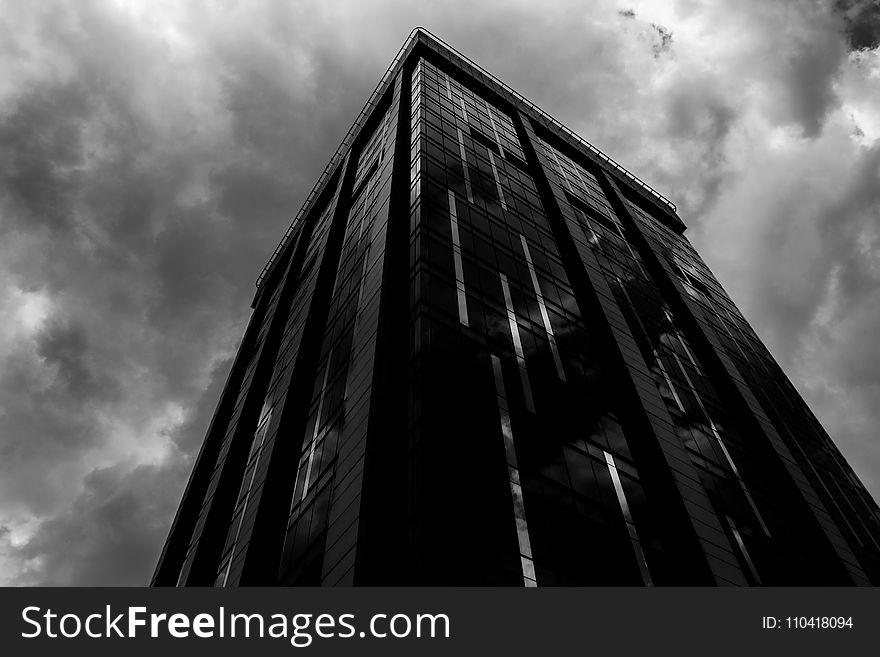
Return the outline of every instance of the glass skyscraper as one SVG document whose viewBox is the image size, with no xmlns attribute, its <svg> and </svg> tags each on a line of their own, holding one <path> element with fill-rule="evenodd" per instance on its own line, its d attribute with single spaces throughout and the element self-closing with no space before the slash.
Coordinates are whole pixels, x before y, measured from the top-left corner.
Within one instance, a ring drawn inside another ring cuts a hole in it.
<svg viewBox="0 0 880 657">
<path fill-rule="evenodd" d="M 880 513 L 877 506 L 760 340 L 684 236 L 685 227 L 670 201 L 436 37 L 419 28 L 412 33 L 331 161 L 258 280 L 252 315 L 153 578 L 153 585 L 868 585 L 880 582 Z"/>
</svg>

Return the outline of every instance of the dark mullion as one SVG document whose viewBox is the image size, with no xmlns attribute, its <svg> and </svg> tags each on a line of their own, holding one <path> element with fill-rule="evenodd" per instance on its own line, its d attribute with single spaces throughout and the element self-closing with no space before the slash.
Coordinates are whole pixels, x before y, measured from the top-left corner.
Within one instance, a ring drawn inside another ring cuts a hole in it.
<svg viewBox="0 0 880 657">
<path fill-rule="evenodd" d="M 399 88 L 398 114 L 385 251 L 368 424 L 368 444 L 366 448 L 354 578 L 355 585 L 391 585 L 403 582 L 406 482 L 405 475 L 407 432 L 409 284 L 411 77 L 419 56 L 410 56 L 398 74 Z"/>
</svg>

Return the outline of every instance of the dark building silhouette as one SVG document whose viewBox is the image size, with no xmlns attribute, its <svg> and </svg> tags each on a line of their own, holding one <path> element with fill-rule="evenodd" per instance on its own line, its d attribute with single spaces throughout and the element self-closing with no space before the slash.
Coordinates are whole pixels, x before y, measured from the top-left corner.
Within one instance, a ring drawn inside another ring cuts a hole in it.
<svg viewBox="0 0 880 657">
<path fill-rule="evenodd" d="M 393 584 L 566 585 L 865 585 L 880 581 L 880 515 L 874 502 L 780 368 L 687 240 L 673 204 L 509 88 L 427 32 L 417 28 L 409 38 L 338 150 L 258 280 L 253 313 L 156 570 L 153 585 L 389 585 Z"/>
</svg>

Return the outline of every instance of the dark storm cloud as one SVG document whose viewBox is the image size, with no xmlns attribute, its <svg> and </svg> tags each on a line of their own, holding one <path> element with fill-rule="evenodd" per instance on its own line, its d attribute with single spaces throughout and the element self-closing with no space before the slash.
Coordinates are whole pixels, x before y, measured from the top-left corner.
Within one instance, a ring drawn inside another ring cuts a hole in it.
<svg viewBox="0 0 880 657">
<path fill-rule="evenodd" d="M 3 211 L 3 272 L 11 283 L 6 300 L 23 323 L 6 337 L 11 347 L 0 376 L 2 449 L 0 526 L 6 527 L 0 552 L 12 580 L 31 583 L 143 583 L 154 562 L 193 457 L 206 428 L 248 314 L 254 278 L 380 73 L 375 64 L 343 65 L 331 40 L 314 38 L 299 12 L 280 2 L 252 14 L 235 7 L 215 13 L 189 3 L 175 8 L 173 17 L 150 12 L 149 5 L 117 6 L 103 1 L 16 7 L 6 22 L 3 40 L 14 55 L 11 79 L 26 78 L 0 99 L 0 201 Z M 164 501 L 148 500 L 151 489 L 161 489 Z"/>
<path fill-rule="evenodd" d="M 726 141 L 738 117 L 736 109 L 730 105 L 728 99 L 716 90 L 713 84 L 702 76 L 695 76 L 677 83 L 667 98 L 665 134 L 675 148 L 692 152 L 691 166 L 698 174 L 699 184 L 688 194 L 676 199 L 689 216 L 700 216 L 714 204 L 722 190 L 722 185 L 729 180 L 730 173 L 726 160 L 725 151 Z"/>
<path fill-rule="evenodd" d="M 194 461 L 210 423 L 217 403 L 221 395 L 233 361 L 231 357 L 214 364 L 208 384 L 198 397 L 191 414 L 186 420 L 169 432 L 169 436 L 181 454 L 188 455 Z M 187 475 L 190 468 L 186 467 Z"/>
<path fill-rule="evenodd" d="M 179 482 L 187 473 L 188 461 L 172 462 L 164 466 L 141 465 L 131 468 L 124 464 L 92 471 L 84 478 L 84 489 L 70 507 L 41 525 L 36 533 L 16 555 L 26 565 L 12 583 L 67 586 L 85 583 L 92 585 L 116 586 L 148 582 L 161 548 L 168 525 L 167 520 L 175 511 L 179 495 Z"/>
<path fill-rule="evenodd" d="M 5 74 L 0 83 L 0 311 L 11 319 L 0 330 L 0 566 L 11 583 L 144 584 L 149 577 L 248 318 L 254 278 L 403 40 L 414 25 L 425 25 L 673 198 L 678 204 L 692 236 L 847 454 L 865 466 L 859 473 L 880 490 L 880 450 L 864 438 L 880 420 L 876 333 L 880 333 L 877 194 L 877 112 L 869 83 L 876 57 L 864 49 L 857 62 L 847 53 L 874 40 L 869 3 L 840 3 L 835 14 L 808 3 L 640 2 L 407 2 L 123 3 L 83 0 L 74 2 L 6 3 L 0 12 L 0 50 Z M 856 113 L 862 142 L 852 142 Z"/>
<path fill-rule="evenodd" d="M 203 104 L 185 88 L 195 82 L 222 99 L 224 87 L 208 72 L 168 77 L 150 58 L 162 54 L 161 43 L 143 25 L 101 3 L 60 4 L 54 13 L 35 7 L 7 37 L 12 44 L 32 31 L 41 33 L 40 45 L 64 62 L 62 72 L 55 71 L 4 101 L 0 132 L 4 164 L 2 168 L 3 238 L 24 247 L 3 260 L 8 278 L 46 301 L 48 317 L 19 338 L 19 350 L 4 362 L 2 415 L 4 520 L 21 528 L 28 518 L 45 518 L 21 549 L 21 539 L 8 531 L 17 560 L 35 564 L 27 573 L 28 581 L 136 583 L 154 554 L 158 535 L 167 528 L 169 508 L 147 503 L 149 490 L 158 480 L 170 506 L 180 490 L 186 454 L 175 454 L 168 432 L 175 429 L 203 393 L 214 362 L 223 363 L 246 318 L 252 277 L 297 192 L 287 179 L 292 164 L 233 134 L 235 108 Z M 257 162 L 265 168 L 256 189 L 237 206 L 223 207 L 235 194 L 235 168 L 241 160 Z M 96 576 L 102 562 L 113 565 L 110 553 L 117 554 L 119 575 Z M 146 554 L 130 548 L 146 540 L 143 527 L 152 528 Z M 136 484 L 141 488 L 111 495 L 111 490 Z M 162 89 L 163 81 L 178 89 Z"/>
<path fill-rule="evenodd" d="M 81 324 L 61 324 L 51 319 L 36 338 L 36 352 L 46 365 L 55 369 L 55 384 L 74 400 L 78 399 L 113 398 L 117 392 L 112 381 L 102 372 L 96 372 L 91 361 L 91 352 L 87 330 Z"/>
<path fill-rule="evenodd" d="M 809 38 L 799 43 L 790 55 L 784 60 L 782 74 L 789 82 L 787 86 L 789 97 L 786 104 L 793 120 L 799 122 L 803 127 L 804 137 L 816 137 L 821 130 L 828 112 L 839 102 L 834 89 L 834 82 L 839 69 L 846 55 L 845 45 L 830 32 L 818 35 L 811 34 Z"/>
<path fill-rule="evenodd" d="M 76 176 L 64 174 L 63 169 L 78 163 L 81 157 L 79 118 L 88 112 L 87 92 L 81 85 L 63 84 L 50 89 L 40 88 L 26 92 L 19 98 L 13 111 L 0 122 L 0 157 L 2 161 L 0 179 L 5 195 L 26 209 L 28 218 L 46 224 L 51 231 L 70 230 L 69 215 L 66 210 L 66 197 L 76 189 Z M 9 220 L 23 220 L 21 213 L 9 214 Z"/>
<path fill-rule="evenodd" d="M 876 48 L 880 43 L 880 6 L 874 0 L 838 0 L 835 7 L 845 20 L 845 30 L 851 49 L 855 50 Z"/>
</svg>

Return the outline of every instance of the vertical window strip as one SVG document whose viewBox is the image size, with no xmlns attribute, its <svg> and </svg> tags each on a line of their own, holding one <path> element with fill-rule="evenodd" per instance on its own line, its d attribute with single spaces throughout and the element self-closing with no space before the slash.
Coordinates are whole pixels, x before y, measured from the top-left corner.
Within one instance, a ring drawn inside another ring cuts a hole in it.
<svg viewBox="0 0 880 657">
<path fill-rule="evenodd" d="M 187 561 L 190 560 L 190 556 L 192 551 L 192 545 L 188 549 L 187 555 L 181 568 L 176 582 L 174 586 L 178 588 L 182 587 L 184 582 L 185 576 L 188 572 Z M 218 577 L 215 581 L 214 587 L 218 585 L 218 580 L 222 585 L 222 580 Z M 222 571 L 226 571 L 228 567 L 223 566 Z"/>
<path fill-rule="evenodd" d="M 370 256 L 372 244 L 372 237 L 368 232 L 359 281 L 359 286 L 358 297 L 355 316 L 352 332 L 352 336 L 356 336 L 363 311 L 362 307 L 364 298 L 365 287 L 364 282 L 366 280 L 367 270 L 370 260 Z M 347 377 L 343 400 L 347 400 L 349 396 L 349 381 Z M 363 239 L 363 220 L 358 235 L 358 244 Z M 385 145 L 384 140 L 387 135 L 383 135 L 383 150 L 380 156 L 380 163 L 384 153 Z M 372 194 L 374 185 L 371 179 L 369 193 Z M 375 217 L 371 217 L 369 225 L 371 230 Z M 378 179 L 378 170 L 374 177 Z"/>
<path fill-rule="evenodd" d="M 423 119 L 422 104 L 422 94 L 420 86 L 421 82 L 418 80 L 414 80 L 410 100 L 411 104 L 410 108 L 411 116 L 411 123 L 414 125 Z"/>
<path fill-rule="evenodd" d="M 362 180 L 362 176 L 367 169 L 374 161 L 374 156 L 382 150 L 387 130 L 388 120 L 390 116 L 390 112 L 386 112 L 383 117 L 381 125 L 376 127 L 372 135 L 366 144 L 360 152 L 358 156 L 355 177 L 354 188 L 356 189 Z"/>
<path fill-rule="evenodd" d="M 560 379 L 564 382 L 566 381 L 565 375 L 551 323 L 549 317 L 529 249 L 526 238 L 521 233 L 520 237 L 528 268 L 531 279 L 537 299 L 541 316 L 547 335 L 555 365 Z"/>
<path fill-rule="evenodd" d="M 702 373 L 703 371 L 693 355 L 686 341 L 678 330 L 674 329 L 675 335 L 682 347 L 688 357 L 689 360 L 697 372 Z M 667 320 L 671 326 L 675 326 L 672 316 L 668 309 L 664 307 L 664 313 Z"/>
<path fill-rule="evenodd" d="M 830 471 L 827 471 L 829 480 L 838 492 L 836 496 L 832 495 L 831 497 L 840 514 L 853 534 L 860 546 L 864 547 L 864 543 L 858 533 L 848 519 L 839 500 L 842 499 L 851 510 L 854 519 L 858 521 L 864 532 L 874 545 L 875 549 L 880 550 L 880 547 L 865 523 L 860 514 L 856 509 L 846 492 L 839 482 Z M 823 485 L 830 496 L 830 490 L 823 480 Z M 819 473 L 813 469 L 818 478 Z"/>
<path fill-rule="evenodd" d="M 861 526 L 868 537 L 874 546 L 876 550 L 880 551 L 880 545 L 874 536 L 872 532 L 862 517 L 860 516 L 856 516 Z M 862 546 L 863 544 L 861 540 L 856 534 L 856 538 Z M 852 505 L 850 504 L 850 505 L 852 509 Z"/>
<path fill-rule="evenodd" d="M 652 353 L 666 383 L 669 388 L 679 410 L 683 413 L 685 412 L 685 408 L 669 375 L 656 349 L 653 349 Z"/>
<path fill-rule="evenodd" d="M 380 166 L 384 159 L 387 143 L 388 131 L 388 127 L 390 120 L 391 112 L 386 112 L 382 128 L 382 133 L 380 141 L 379 155 L 378 159 Z"/>
<path fill-rule="evenodd" d="M 727 321 L 723 317 L 719 317 L 719 323 L 720 323 L 731 340 L 734 343 L 742 358 L 746 362 L 751 362 L 749 358 L 747 357 L 740 344 L 740 340 L 735 337 L 730 328 Z M 730 320 L 732 325 L 736 326 L 736 323 L 732 314 L 727 308 L 719 304 L 719 307 Z"/>
<path fill-rule="evenodd" d="M 500 422 L 508 468 L 508 475 L 520 554 L 524 586 L 529 587 L 537 587 L 534 564 L 525 512 L 523 493 L 519 477 L 519 473 L 511 422 L 507 402 L 500 359 L 497 355 L 491 354 Z"/>
<path fill-rule="evenodd" d="M 604 209 L 603 214 L 609 214 L 613 216 L 615 223 L 619 224 L 616 214 L 611 207 L 607 196 L 598 185 L 598 180 L 591 174 L 583 170 L 581 166 L 566 158 L 577 178 L 586 197 L 593 199 L 595 204 L 601 205 L 601 208 L 597 207 L 600 212 Z M 595 183 L 589 182 L 585 179 L 584 174 L 588 175 Z M 620 234 L 621 238 L 625 239 L 620 226 L 618 225 L 618 231 Z M 632 253 L 632 248 L 629 252 Z"/>
<path fill-rule="evenodd" d="M 579 208 L 572 206 L 570 206 L 581 220 L 583 225 L 585 225 L 589 230 L 591 237 L 589 238 L 589 242 L 597 246 L 599 245 L 599 237 L 592 225 L 592 223 L 584 211 Z"/>
<path fill-rule="evenodd" d="M 357 241 L 360 241 L 363 235 L 364 224 L 367 220 L 373 199 L 372 196 L 379 175 L 378 168 L 370 177 L 366 184 L 362 197 L 363 206 L 359 223 Z M 334 281 L 334 288 L 331 296 L 335 298 L 336 286 L 336 281 Z M 381 159 L 378 161 L 381 163 Z"/>
<path fill-rule="evenodd" d="M 508 210 L 499 175 L 496 165 L 495 159 L 492 151 L 488 149 L 488 153 L 491 167 L 499 196 L 500 204 L 504 210 Z"/>
<path fill-rule="evenodd" d="M 461 161 L 462 161 L 463 171 L 467 197 L 469 203 L 473 204 L 474 202 L 469 172 L 469 166 L 467 160 L 463 136 L 461 130 L 457 128 L 457 135 L 459 144 Z"/>
<path fill-rule="evenodd" d="M 629 241 L 624 234 L 622 227 L 616 217 L 614 223 L 620 238 L 626 246 L 630 256 L 637 266 L 640 273 L 645 280 L 651 280 L 645 271 L 639 258 L 634 251 Z"/>
<path fill-rule="evenodd" d="M 620 478 L 614 458 L 609 452 L 603 450 L 604 455 L 607 466 L 612 479 L 618 502 L 625 520 L 633 549 L 640 572 L 645 586 L 653 586 L 652 580 L 645 556 L 634 523 Z"/>
<path fill-rule="evenodd" d="M 458 308 L 460 323 L 466 327 L 469 325 L 468 320 L 466 297 L 466 290 L 463 277 L 463 270 L 459 232 L 454 191 L 449 188 L 448 195 L 450 220 L 453 246 L 453 254 L 457 294 Z"/>
<path fill-rule="evenodd" d="M 522 346 L 518 323 L 517 323 L 509 287 L 507 278 L 504 273 L 500 273 L 500 278 L 514 347 L 521 378 L 526 407 L 528 411 L 534 413 L 535 409 Z"/>
<path fill-rule="evenodd" d="M 469 121 L 463 95 L 459 97 L 459 101 L 463 116 L 465 122 L 469 124 Z"/>
<path fill-rule="evenodd" d="M 372 204 L 375 200 L 373 196 L 375 189 L 380 177 L 381 166 L 384 162 L 388 139 L 388 127 L 390 120 L 391 112 L 386 112 L 382 128 L 382 134 L 380 142 L 379 153 L 376 161 L 378 166 L 368 182 L 363 194 L 364 212 L 360 223 L 358 235 L 358 240 L 360 240 L 363 234 L 364 221 L 372 208 Z M 417 162 L 421 162 L 417 154 Z"/>
<path fill-rule="evenodd" d="M 365 253 L 363 257 L 363 261 L 359 286 L 359 290 L 354 322 L 352 330 L 353 341 L 357 337 L 357 333 L 363 310 L 363 305 L 365 286 L 364 281 L 366 280 L 367 270 L 369 264 L 372 241 L 371 239 L 367 241 Z M 343 397 L 343 401 L 347 401 L 349 397 L 349 390 L 350 378 L 347 376 L 346 384 Z"/>
<path fill-rule="evenodd" d="M 738 547 L 742 554 L 752 576 L 756 583 L 761 587 L 762 583 L 760 577 L 736 525 L 730 516 L 726 514 L 725 518 L 733 534 Z"/>
<path fill-rule="evenodd" d="M 591 195 L 590 191 L 593 187 L 587 183 L 582 174 L 580 166 L 569 160 L 580 183 L 582 189 L 586 194 Z"/>
<path fill-rule="evenodd" d="M 613 221 L 618 235 L 625 245 L 631 258 L 635 263 L 643 278 L 650 280 L 643 267 L 640 260 L 634 251 L 629 241 L 624 234 L 623 229 L 618 218 L 614 215 Z M 591 186 L 587 184 L 581 173 L 580 167 L 574 164 L 574 170 L 581 184 L 584 191 L 589 195 Z M 568 184 L 568 179 L 566 176 L 566 181 Z M 569 183 L 569 188 L 571 191 L 571 186 Z M 589 224 L 589 219 L 587 218 Z"/>
<path fill-rule="evenodd" d="M 226 586 L 230 572 L 233 559 L 242 528 L 245 515 L 249 501 L 259 463 L 256 463 L 253 468 L 250 479 L 246 487 L 242 481 L 242 489 L 239 494 L 239 504 L 242 508 L 238 515 L 238 522 L 234 538 L 228 553 L 228 560 L 223 571 L 222 587 Z M 271 408 L 267 409 L 270 400 L 266 399 L 261 412 L 261 419 L 253 441 L 248 461 L 249 463 L 254 454 L 258 455 L 256 459 L 258 462 L 262 455 L 262 451 L 272 414 Z"/>
<path fill-rule="evenodd" d="M 557 168 L 569 191 L 573 194 L 575 194 L 568 177 L 566 172 L 560 161 L 556 152 L 552 147 L 547 146 L 547 151 L 548 149 L 555 162 Z"/>
<path fill-rule="evenodd" d="M 309 487 L 315 452 L 316 445 L 320 434 L 321 422 L 321 418 L 329 374 L 333 351 L 332 347 L 327 354 L 327 364 L 325 368 L 316 415 L 314 428 L 312 437 L 309 444 L 309 454 L 300 500 L 301 501 L 305 498 Z"/>
<path fill-rule="evenodd" d="M 678 355 L 674 350 L 670 350 L 672 355 L 682 374 L 685 381 L 688 386 L 709 426 L 712 433 L 748 502 L 758 521 L 763 532 L 770 538 L 770 532 L 734 462 L 723 439 L 718 431 L 703 402 L 699 393 L 690 378 Z M 677 332 L 674 326 L 673 331 Z"/>
<path fill-rule="evenodd" d="M 485 105 L 491 127 L 497 144 L 499 148 L 499 152 L 503 155 L 504 151 L 502 144 L 494 119 L 493 114 L 493 110 L 491 106 L 488 102 L 484 100 Z"/>
<path fill-rule="evenodd" d="M 660 370 L 663 377 L 680 411 L 684 413 L 685 409 L 683 404 L 669 375 L 656 348 L 651 347 L 654 360 Z M 625 286 L 619 277 L 615 278 L 620 288 L 635 317 L 640 329 L 647 340 L 649 335 L 637 311 L 635 306 L 632 301 Z"/>
<path fill-rule="evenodd" d="M 833 456 L 831 460 L 841 475 L 839 478 L 834 476 L 830 469 L 826 470 L 827 474 L 835 484 L 849 507 L 869 538 L 879 551 L 880 547 L 877 542 L 872 532 L 864 520 L 873 516 L 876 512 L 865 502 L 864 498 L 849 486 L 851 474 L 844 468 L 842 462 Z M 861 512 L 856 509 L 853 499 L 857 501 L 862 510 Z"/>
<path fill-rule="evenodd" d="M 463 97 L 464 95 L 463 91 L 457 89 L 458 93 L 459 106 L 462 112 L 463 118 L 466 123 L 469 123 L 469 121 Z M 444 74 L 446 87 L 447 91 L 447 95 L 450 101 L 455 102 L 451 88 L 450 79 L 448 74 Z"/>
<path fill-rule="evenodd" d="M 849 521 L 835 496 L 831 492 L 826 483 L 809 459 L 806 462 L 813 473 L 837 509 L 837 510 L 852 534 L 856 539 L 860 546 L 864 548 L 864 545 L 855 529 Z M 806 456 L 798 444 L 798 448 L 806 459 Z"/>
<path fill-rule="evenodd" d="M 232 558 L 234 552 L 234 548 L 227 555 L 225 562 L 222 566 L 222 575 L 217 577 L 214 586 L 218 586 L 218 582 L 220 587 L 226 587 L 229 575 L 231 570 Z"/>
<path fill-rule="evenodd" d="M 368 215 L 369 214 L 368 207 L 371 203 L 372 199 L 371 197 L 373 193 L 376 179 L 378 178 L 378 172 L 375 172 L 367 183 L 366 189 L 364 191 L 364 205 L 362 215 L 359 224 L 357 241 L 359 242 L 363 235 L 364 225 L 367 221 Z"/>
<path fill-rule="evenodd" d="M 346 234 L 344 237 L 343 244 L 348 243 L 351 238 L 351 232 L 354 223 L 353 219 L 359 215 L 358 221 L 358 240 L 361 237 L 365 220 L 367 215 L 368 196 L 372 191 L 372 186 L 376 175 L 375 173 L 367 180 L 364 192 L 360 197 L 357 202 L 349 211 L 347 219 Z M 340 259 L 340 263 L 334 277 L 331 293 L 331 298 L 335 298 L 345 260 L 346 250 Z"/>
</svg>

